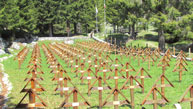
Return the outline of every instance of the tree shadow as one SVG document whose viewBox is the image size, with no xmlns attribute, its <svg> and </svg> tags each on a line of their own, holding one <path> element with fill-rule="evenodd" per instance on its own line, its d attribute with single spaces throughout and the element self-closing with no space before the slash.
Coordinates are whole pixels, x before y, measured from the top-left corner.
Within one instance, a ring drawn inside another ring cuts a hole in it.
<svg viewBox="0 0 193 109">
<path fill-rule="evenodd" d="M 152 41 L 158 41 L 158 36 L 157 35 L 149 34 L 145 34 L 144 38 L 147 40 Z"/>
<path fill-rule="evenodd" d="M 129 36 L 128 35 L 120 34 L 111 34 L 113 35 L 108 35 L 105 39 L 106 42 L 110 43 L 115 44 L 119 47 L 121 46 L 125 46 L 129 38 Z"/>
<path fill-rule="evenodd" d="M 191 44 L 183 43 L 179 43 L 181 44 L 172 45 L 174 44 L 169 44 L 169 47 L 175 47 L 176 49 L 176 51 L 178 51 L 182 50 L 186 52 L 190 51 L 189 50 L 190 47 L 192 51 L 193 49 L 193 42 L 192 44 L 190 43 Z"/>
</svg>

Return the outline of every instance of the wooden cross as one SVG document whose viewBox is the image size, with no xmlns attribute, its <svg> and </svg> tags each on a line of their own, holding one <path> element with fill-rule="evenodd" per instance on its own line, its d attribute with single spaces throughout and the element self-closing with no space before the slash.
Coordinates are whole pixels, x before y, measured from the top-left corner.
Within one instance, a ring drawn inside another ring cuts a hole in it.
<svg viewBox="0 0 193 109">
<path fill-rule="evenodd" d="M 32 78 L 35 78 L 37 80 L 45 80 L 41 77 L 37 77 L 37 74 L 41 74 L 39 73 L 43 74 L 43 72 L 42 71 L 38 72 L 37 69 L 35 69 L 28 71 L 27 75 L 28 74 L 32 74 Z M 25 78 L 25 80 L 24 81 L 30 80 L 28 79 L 30 78 Z"/>
<path fill-rule="evenodd" d="M 69 90 L 73 90 L 74 88 L 73 89 L 74 85 L 71 81 L 71 78 L 69 77 L 65 77 L 63 78 L 58 78 L 57 80 L 61 82 L 57 85 L 57 86 L 54 91 L 60 91 L 60 95 L 62 98 L 64 94 L 66 96 L 64 97 L 68 96 L 68 92 Z M 68 80 L 70 84 L 71 83 L 73 87 L 69 87 L 68 84 Z M 65 92 L 66 93 L 64 93 L 64 92 Z"/>
<path fill-rule="evenodd" d="M 140 65 L 140 60 L 141 58 L 144 62 L 145 59 L 143 55 L 144 55 L 144 51 L 139 48 L 137 52 L 138 64 L 139 67 Z"/>
<path fill-rule="evenodd" d="M 107 76 L 106 73 L 109 72 L 109 73 L 113 71 L 111 69 L 107 69 L 106 65 L 107 66 L 106 64 L 108 63 L 104 62 L 103 61 L 102 67 L 103 69 L 98 71 L 98 72 L 102 72 L 103 74 L 103 79 L 106 83 Z M 98 76 L 98 75 L 97 74 L 97 76 Z"/>
<path fill-rule="evenodd" d="M 54 73 L 54 77 L 52 78 L 52 82 L 53 81 L 59 78 L 63 78 L 63 75 L 64 71 L 62 69 L 60 64 L 57 64 L 56 67 L 56 69 L 54 69 L 50 72 L 53 73 Z"/>
<path fill-rule="evenodd" d="M 178 63 L 174 69 L 173 72 L 179 72 L 179 82 L 183 81 L 182 80 L 182 72 L 184 71 L 188 71 L 185 66 L 181 63 Z"/>
<path fill-rule="evenodd" d="M 182 58 L 186 58 L 187 57 L 185 53 L 181 50 L 177 56 L 177 58 L 182 57 Z"/>
<path fill-rule="evenodd" d="M 96 65 L 93 66 L 95 70 L 95 75 L 98 75 L 98 72 L 102 65 L 103 64 L 98 63 L 100 64 L 96 63 L 99 61 L 97 60 L 99 59 L 95 58 L 94 63 Z"/>
<path fill-rule="evenodd" d="M 156 81 L 154 85 L 156 85 L 154 86 L 158 88 L 161 87 L 161 91 L 162 95 L 165 95 L 165 87 L 174 87 L 174 86 L 165 75 L 166 74 L 161 74 L 161 75 Z M 166 81 L 170 84 L 165 84 L 165 82 Z M 159 83 L 161 79 L 161 84 L 158 84 L 158 81 Z"/>
<path fill-rule="evenodd" d="M 91 80 L 98 78 L 97 77 L 93 71 L 89 68 L 87 71 L 88 75 L 89 76 L 84 76 L 84 75 L 86 72 L 83 73 L 80 78 L 81 80 L 84 79 L 88 80 L 88 94 L 90 97 L 90 93 L 89 88 L 91 84 Z M 92 76 L 91 75 L 91 71 L 93 73 L 94 77 Z"/>
<path fill-rule="evenodd" d="M 127 79 L 123 85 L 122 85 L 121 89 L 130 89 L 130 92 L 131 104 L 132 109 L 134 109 L 135 106 L 134 101 L 134 89 L 137 88 L 143 88 L 143 85 L 139 82 L 138 82 L 136 78 L 131 75 L 128 79 L 127 77 Z M 134 85 L 133 81 L 134 82 L 135 80 L 138 85 Z M 129 83 L 127 82 L 130 82 L 130 85 L 129 86 L 125 86 Z"/>
<path fill-rule="evenodd" d="M 127 62 L 125 65 L 125 69 L 123 68 L 119 71 L 122 72 L 126 72 L 126 78 L 129 78 L 130 75 L 129 72 L 133 72 L 134 71 L 135 72 L 136 71 L 134 67 L 129 63 Z"/>
<path fill-rule="evenodd" d="M 78 59 L 75 59 L 75 65 L 72 64 L 74 63 L 71 63 L 71 72 L 77 72 L 79 68 L 79 66 Z M 72 70 L 74 67 L 75 69 L 75 71 Z M 77 74 L 76 77 L 78 76 Z M 74 62 L 74 61 L 73 60 L 73 62 Z"/>
<path fill-rule="evenodd" d="M 154 59 L 149 52 L 146 56 L 146 58 L 148 62 L 148 68 L 150 71 L 150 67 L 151 61 L 153 66 L 155 61 Z"/>
<path fill-rule="evenodd" d="M 107 97 L 102 104 L 102 106 L 110 106 L 114 105 L 114 109 L 118 109 L 118 106 L 121 105 L 126 104 L 130 104 L 130 102 L 127 98 L 118 88 L 114 88 Z M 113 93 L 114 97 L 114 101 L 110 102 L 106 101 L 112 96 Z M 124 101 L 119 101 L 118 97 L 119 93 L 124 99 Z"/>
<path fill-rule="evenodd" d="M 130 102 L 122 93 L 118 88 L 118 79 L 121 79 L 123 77 L 118 77 L 118 69 L 115 69 L 115 76 L 109 79 L 114 79 L 115 81 L 115 87 L 110 93 L 104 101 L 103 104 L 103 106 L 108 105 L 114 105 L 114 108 L 117 109 L 118 109 L 118 106 L 124 104 L 130 104 Z M 107 102 L 107 101 L 112 95 L 113 93 L 114 97 L 114 101 L 112 102 Z M 122 94 L 120 95 L 126 100 L 122 101 L 118 101 L 118 94 Z"/>
<path fill-rule="evenodd" d="M 147 104 L 153 104 L 153 109 L 158 109 L 158 104 L 164 104 L 170 101 L 158 90 L 155 86 L 153 86 L 147 95 L 142 102 L 141 106 L 142 105 Z M 152 93 L 153 97 L 153 100 L 147 100 Z M 157 98 L 157 94 L 159 94 L 163 97 L 160 99 Z"/>
<path fill-rule="evenodd" d="M 108 90 L 112 89 L 109 84 L 105 81 L 104 82 L 104 78 L 103 80 L 101 76 L 99 76 L 90 86 L 88 90 L 90 93 L 92 89 L 93 90 L 98 90 L 99 92 L 99 106 L 101 109 L 102 105 L 102 91 L 104 90 Z M 94 85 L 95 85 L 98 80 L 98 87 L 94 87 Z M 103 82 L 108 86 L 102 86 L 102 82 Z"/>
<path fill-rule="evenodd" d="M 166 49 L 168 50 L 165 52 L 165 56 L 166 54 L 168 58 L 171 58 L 172 52 L 171 54 L 170 49 Z"/>
<path fill-rule="evenodd" d="M 20 70 L 22 64 L 26 57 L 29 51 L 30 50 L 26 47 L 24 47 L 18 54 L 15 58 L 14 60 L 16 60 L 17 57 L 18 62 L 18 66 Z"/>
<path fill-rule="evenodd" d="M 115 79 L 113 80 L 117 81 L 117 82 L 114 83 L 118 84 L 118 80 L 119 79 L 125 79 L 126 77 L 120 72 L 119 72 L 117 68 L 113 71 L 115 72 L 112 71 L 109 75 L 108 79 Z M 118 76 L 118 71 L 121 75 L 122 76 Z M 114 72 L 114 76 L 112 76 L 113 74 Z"/>
<path fill-rule="evenodd" d="M 82 75 L 79 77 L 83 77 L 85 72 L 87 72 L 87 70 L 84 70 L 85 66 L 85 64 L 83 62 L 80 66 L 80 70 L 75 71 L 76 75 L 77 78 L 79 73 Z M 84 79 L 81 79 L 81 84 L 84 84 Z"/>
<path fill-rule="evenodd" d="M 181 97 L 179 101 L 179 103 L 186 102 L 190 102 L 190 105 L 191 109 L 193 109 L 193 84 L 189 86 Z M 185 98 L 186 94 L 187 96 L 188 91 L 190 91 L 190 98 Z"/>
<path fill-rule="evenodd" d="M 45 90 L 36 79 L 37 78 L 33 78 L 29 79 L 27 83 L 21 91 L 22 92 L 28 92 L 30 90 L 34 90 L 32 91 L 38 92 L 45 91 Z M 31 86 L 32 87 L 28 88 L 27 87 L 29 84 L 30 82 Z M 40 88 L 36 88 L 37 84 Z"/>
<path fill-rule="evenodd" d="M 184 58 L 178 58 L 176 64 L 175 65 L 179 64 L 180 63 L 185 64 L 183 65 L 188 65 L 188 64 Z"/>
<path fill-rule="evenodd" d="M 137 79 L 137 78 L 141 79 L 141 85 L 143 86 L 142 89 L 142 93 L 144 93 L 144 87 L 145 89 L 144 84 L 144 79 L 147 78 L 152 78 L 150 74 L 142 67 L 142 68 L 139 69 L 139 70 L 134 77 Z M 147 76 L 144 75 L 145 72 Z"/>
<path fill-rule="evenodd" d="M 168 68 L 170 65 L 169 66 L 169 61 L 167 60 L 165 56 L 159 61 L 158 66 L 159 68 L 161 65 L 162 69 L 162 73 L 164 74 L 167 66 Z"/>
<path fill-rule="evenodd" d="M 43 108 L 47 107 L 47 104 L 40 98 L 36 92 L 31 89 L 32 90 L 28 90 L 27 92 L 21 100 L 17 105 L 16 108 L 27 108 L 32 109 L 39 108 Z M 28 94 L 29 96 L 29 103 L 25 104 L 22 104 L 23 100 L 25 99 Z M 37 104 L 36 100 L 36 97 L 42 102 L 38 103 Z"/>
<path fill-rule="evenodd" d="M 156 48 L 151 54 L 152 54 L 152 58 L 153 57 L 156 62 L 157 60 L 160 56 L 160 54 L 157 50 Z"/>
<path fill-rule="evenodd" d="M 78 109 L 79 106 L 90 106 L 90 104 L 78 90 L 76 87 L 69 93 L 69 94 L 65 99 L 60 106 L 61 107 L 73 107 L 73 109 Z M 73 93 L 73 102 L 71 103 L 68 102 L 68 100 Z M 83 97 L 84 102 L 79 102 L 78 99 L 78 93 L 82 99 Z"/>
</svg>

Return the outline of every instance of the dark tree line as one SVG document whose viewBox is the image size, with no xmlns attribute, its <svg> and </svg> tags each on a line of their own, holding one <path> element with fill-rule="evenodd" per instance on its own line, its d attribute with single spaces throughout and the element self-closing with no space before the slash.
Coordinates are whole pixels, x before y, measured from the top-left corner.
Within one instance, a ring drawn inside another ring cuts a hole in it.
<svg viewBox="0 0 193 109">
<path fill-rule="evenodd" d="M 99 33 L 102 29 L 103 25 L 99 25 L 104 22 L 104 0 L 0 0 L 0 36 L 6 31 L 10 31 L 11 36 L 15 37 L 17 31 L 32 34 L 44 35 L 46 34 L 52 37 L 54 33 L 55 34 L 65 34 L 68 27 L 72 33 L 76 34 L 81 31 L 81 33 L 86 33 L 90 32 L 95 29 L 96 19 L 96 5 L 99 11 L 98 15 Z M 165 46 L 165 42 L 166 40 L 171 42 L 178 41 L 182 39 L 193 39 L 193 0 L 106 0 L 106 9 L 107 23 L 112 25 L 114 32 L 118 32 L 120 26 L 128 29 L 131 38 L 136 38 L 136 32 L 140 29 L 148 29 L 148 25 L 153 25 L 157 29 L 159 40 L 159 47 L 164 50 Z"/>
</svg>

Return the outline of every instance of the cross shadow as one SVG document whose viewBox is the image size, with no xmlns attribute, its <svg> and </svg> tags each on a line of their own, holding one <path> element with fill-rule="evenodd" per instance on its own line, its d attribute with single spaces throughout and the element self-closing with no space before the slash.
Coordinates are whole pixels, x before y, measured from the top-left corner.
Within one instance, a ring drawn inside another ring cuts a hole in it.
<svg viewBox="0 0 193 109">
<path fill-rule="evenodd" d="M 5 103 L 10 106 L 13 107 L 15 107 L 17 105 L 15 104 L 11 102 L 10 102 L 12 98 L 13 100 L 13 97 L 7 98 L 9 99 L 6 98 L 2 95 L 0 95 L 0 108 L 2 109 L 5 104 Z M 10 109 L 8 108 L 10 107 L 6 108 L 6 109 Z"/>
</svg>

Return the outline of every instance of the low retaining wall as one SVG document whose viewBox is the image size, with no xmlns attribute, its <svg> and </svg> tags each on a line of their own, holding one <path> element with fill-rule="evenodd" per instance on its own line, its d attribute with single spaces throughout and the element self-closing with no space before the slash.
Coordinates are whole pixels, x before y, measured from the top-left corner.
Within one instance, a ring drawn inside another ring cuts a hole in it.
<svg viewBox="0 0 193 109">
<path fill-rule="evenodd" d="M 89 37 L 79 36 L 81 37 L 78 36 L 76 37 L 39 37 L 38 39 L 39 41 L 50 40 L 56 40 L 54 41 L 58 40 L 57 41 L 69 40 L 82 39 L 89 39 Z"/>
<path fill-rule="evenodd" d="M 104 43 L 106 43 L 110 45 L 111 44 L 107 42 L 98 38 L 94 36 L 92 38 L 97 41 Z"/>
</svg>

